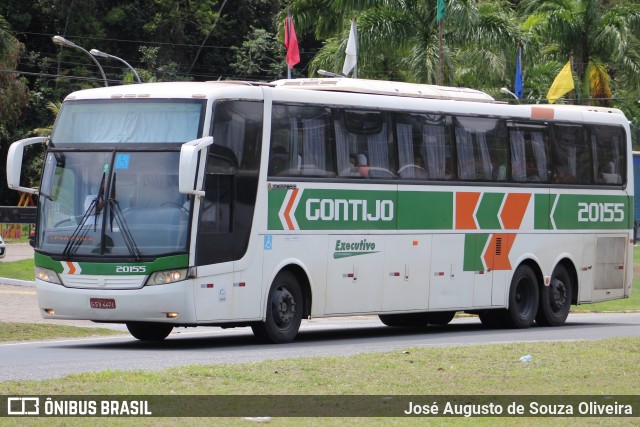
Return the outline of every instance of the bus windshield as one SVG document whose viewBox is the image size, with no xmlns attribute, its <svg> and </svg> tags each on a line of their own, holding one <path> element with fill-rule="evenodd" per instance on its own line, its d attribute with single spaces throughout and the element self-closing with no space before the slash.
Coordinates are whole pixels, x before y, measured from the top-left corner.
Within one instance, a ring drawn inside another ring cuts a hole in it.
<svg viewBox="0 0 640 427">
<path fill-rule="evenodd" d="M 68 101 L 64 103 L 52 135 L 52 141 L 55 145 L 68 144 L 121 143 L 183 143 L 197 138 L 201 127 L 202 102 L 189 100 L 184 101 L 144 100 L 128 100 Z"/>
<path fill-rule="evenodd" d="M 186 252 L 190 209 L 190 200 L 178 191 L 178 174 L 179 152 L 72 152 L 52 151 L 47 154 L 40 196 L 41 211 L 39 216 L 37 248 L 46 253 L 66 256 L 112 256 L 138 259 L 142 257 Z"/>
</svg>

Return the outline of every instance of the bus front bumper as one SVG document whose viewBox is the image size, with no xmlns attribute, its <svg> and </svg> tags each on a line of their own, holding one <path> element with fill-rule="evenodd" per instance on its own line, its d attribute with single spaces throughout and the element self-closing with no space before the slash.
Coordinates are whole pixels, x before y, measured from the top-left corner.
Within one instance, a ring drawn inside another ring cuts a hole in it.
<svg viewBox="0 0 640 427">
<path fill-rule="evenodd" d="M 69 288 L 36 279 L 36 287 L 40 312 L 43 318 L 77 320 L 90 320 L 99 322 L 118 323 L 131 321 L 142 322 L 158 322 L 178 324 L 195 324 L 196 320 L 192 280 L 187 280 L 167 285 L 151 286 L 145 286 L 139 289 L 123 290 L 88 289 Z"/>
</svg>

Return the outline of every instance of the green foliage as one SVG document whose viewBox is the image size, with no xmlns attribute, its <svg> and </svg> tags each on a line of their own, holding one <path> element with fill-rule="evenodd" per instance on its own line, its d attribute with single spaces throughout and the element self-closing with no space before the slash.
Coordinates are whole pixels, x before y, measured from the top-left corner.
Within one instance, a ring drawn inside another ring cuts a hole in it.
<svg viewBox="0 0 640 427">
<path fill-rule="evenodd" d="M 0 15 L 0 70 L 7 71 L 0 73 L 0 123 L 3 123 L 15 121 L 19 116 L 22 108 L 26 105 L 28 98 L 26 85 L 24 80 L 18 78 L 18 75 L 11 72 L 17 68 L 20 52 L 22 45 L 13 37 L 9 31 L 9 26 L 4 18 Z"/>
<path fill-rule="evenodd" d="M 143 81 L 242 79 L 271 80 L 284 76 L 283 22 L 289 5 L 294 21 L 303 61 L 293 69 L 293 76 L 316 75 L 318 69 L 341 72 L 351 19 L 356 16 L 359 28 L 358 77 L 415 82 L 437 83 L 439 74 L 438 24 L 435 17 L 437 0 L 406 1 L 386 0 L 207 0 L 85 0 L 3 0 L 0 11 L 0 69 L 25 71 L 24 77 L 8 72 L 0 73 L 0 158 L 4 158 L 10 142 L 33 135 L 32 130 L 50 128 L 54 118 L 46 107 L 49 102 L 61 102 L 71 91 L 104 85 L 93 60 L 78 50 L 54 46 L 50 36 L 60 34 L 88 50 L 95 48 L 127 60 L 137 70 Z M 447 10 L 443 25 L 443 67 L 445 85 L 479 88 L 505 101 L 510 99 L 498 91 L 500 87 L 514 88 L 516 45 L 523 46 L 524 95 L 528 102 L 546 102 L 545 93 L 573 50 L 576 89 L 568 98 L 580 102 L 611 96 L 612 101 L 603 103 L 622 109 L 631 121 L 635 147 L 640 148 L 640 104 L 640 11 L 635 0 L 526 0 L 498 1 L 446 0 Z M 101 58 L 101 63 L 111 85 L 134 83 L 134 75 L 119 62 Z M 3 185 L 5 165 L 0 163 L 0 204 L 13 204 L 18 196 Z M 38 179 L 41 154 L 34 149 L 28 179 L 34 183 Z"/>
<path fill-rule="evenodd" d="M 555 0 L 524 0 L 522 4 L 523 28 L 531 34 L 532 40 L 529 46 L 528 62 L 555 60 L 561 68 L 573 54 L 573 71 L 582 85 L 577 85 L 573 95 L 579 103 L 583 98 L 589 103 L 597 105 L 616 105 L 612 100 L 603 98 L 618 98 L 615 87 L 611 85 L 613 75 L 617 81 L 624 81 L 624 87 L 631 96 L 640 97 L 640 38 L 640 12 L 637 7 L 621 2 L 614 5 L 605 5 L 596 0 L 576 0 L 559 2 Z"/>
<path fill-rule="evenodd" d="M 252 27 L 252 32 L 248 34 L 240 47 L 235 46 L 231 47 L 234 62 L 230 64 L 231 69 L 238 75 L 249 80 L 259 79 L 264 80 L 276 80 L 286 75 L 287 66 L 285 61 L 286 51 L 282 43 L 275 39 L 275 35 L 270 33 L 266 30 Z"/>
<path fill-rule="evenodd" d="M 34 281 L 35 277 L 34 272 L 34 261 L 35 260 L 31 259 L 9 262 L 4 261 L 0 262 L 0 277 L 10 278 L 12 279 L 28 281 Z M 10 246 L 7 250 L 11 250 Z"/>
</svg>

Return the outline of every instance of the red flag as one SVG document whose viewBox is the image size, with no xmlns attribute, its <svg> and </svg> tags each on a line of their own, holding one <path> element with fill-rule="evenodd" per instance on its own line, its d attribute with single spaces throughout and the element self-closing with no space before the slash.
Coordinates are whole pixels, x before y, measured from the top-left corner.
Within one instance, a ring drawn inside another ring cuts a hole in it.
<svg viewBox="0 0 640 427">
<path fill-rule="evenodd" d="M 284 43 L 287 50 L 286 60 L 288 64 L 289 68 L 293 68 L 293 66 L 300 62 L 300 58 L 297 38 L 292 20 L 289 15 L 285 20 L 285 32 Z"/>
</svg>

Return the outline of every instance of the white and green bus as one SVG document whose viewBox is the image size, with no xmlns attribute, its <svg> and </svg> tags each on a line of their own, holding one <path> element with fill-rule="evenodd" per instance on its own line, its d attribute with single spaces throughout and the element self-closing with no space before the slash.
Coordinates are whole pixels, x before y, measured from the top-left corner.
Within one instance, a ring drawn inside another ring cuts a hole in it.
<svg viewBox="0 0 640 427">
<path fill-rule="evenodd" d="M 552 326 L 564 324 L 571 305 L 628 297 L 632 284 L 633 174 L 629 123 L 617 109 L 558 105 L 508 105 L 476 90 L 367 80 L 331 78 L 276 81 L 272 83 L 223 82 L 139 84 L 77 91 L 65 99 L 50 138 L 32 138 L 12 144 L 7 162 L 9 187 L 39 195 L 35 248 L 36 288 L 43 317 L 126 324 L 134 338 L 161 341 L 176 327 L 212 326 L 231 327 L 250 326 L 260 339 L 278 343 L 294 340 L 303 318 L 376 314 L 388 326 L 415 327 L 447 324 L 457 312 L 475 313 L 486 326 L 526 328 L 534 324 Z M 38 190 L 20 184 L 21 164 L 26 145 L 45 143 L 47 153 Z"/>
</svg>

